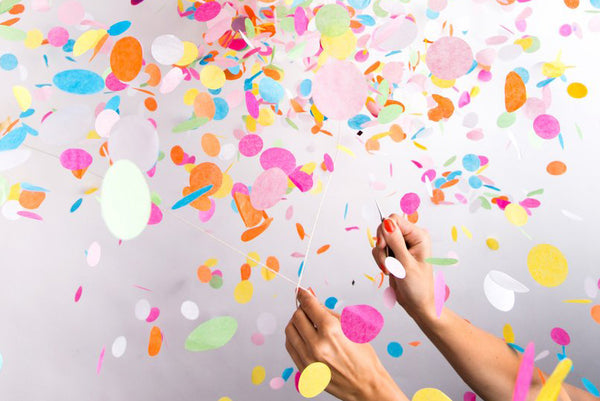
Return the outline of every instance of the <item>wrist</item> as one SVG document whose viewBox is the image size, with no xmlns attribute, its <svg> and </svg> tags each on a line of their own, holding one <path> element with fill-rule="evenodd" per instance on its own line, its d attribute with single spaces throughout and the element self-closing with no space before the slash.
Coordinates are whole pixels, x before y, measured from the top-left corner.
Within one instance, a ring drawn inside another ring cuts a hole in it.
<svg viewBox="0 0 600 401">
<path fill-rule="evenodd" d="M 447 316 L 447 308 L 444 308 L 439 316 L 437 316 L 436 311 L 431 308 L 419 311 L 409 314 L 416 324 L 420 327 L 422 331 L 427 332 L 425 333 L 435 331 L 440 328 Z"/>
<path fill-rule="evenodd" d="M 385 368 L 380 363 L 375 369 L 376 373 L 373 380 L 365 385 L 363 394 L 359 397 L 358 397 L 356 401 L 369 401 L 373 400 L 382 401 L 409 401 L 409 400 L 391 377 Z"/>
</svg>

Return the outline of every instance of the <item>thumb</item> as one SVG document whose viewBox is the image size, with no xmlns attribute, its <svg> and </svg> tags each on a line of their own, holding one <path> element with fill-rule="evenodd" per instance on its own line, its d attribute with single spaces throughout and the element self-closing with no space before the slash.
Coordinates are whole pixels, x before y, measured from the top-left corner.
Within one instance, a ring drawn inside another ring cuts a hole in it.
<svg viewBox="0 0 600 401">
<path fill-rule="evenodd" d="M 402 231 L 394 219 L 388 218 L 382 224 L 383 228 L 382 233 L 387 244 L 393 252 L 396 258 L 401 262 L 405 269 L 411 264 L 413 257 L 408 250 Z"/>
</svg>

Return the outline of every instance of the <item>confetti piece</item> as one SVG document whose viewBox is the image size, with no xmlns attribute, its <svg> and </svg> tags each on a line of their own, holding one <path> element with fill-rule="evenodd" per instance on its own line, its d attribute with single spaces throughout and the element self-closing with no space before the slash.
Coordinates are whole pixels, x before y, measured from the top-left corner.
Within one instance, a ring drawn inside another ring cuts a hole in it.
<svg viewBox="0 0 600 401">
<path fill-rule="evenodd" d="M 387 347 L 387 351 L 390 356 L 394 358 L 399 358 L 403 353 L 403 347 L 397 342 L 390 342 Z"/>
<path fill-rule="evenodd" d="M 584 84 L 580 83 L 572 83 L 568 85 L 567 90 L 568 94 L 572 97 L 576 99 L 581 99 L 587 96 L 588 90 L 586 86 Z"/>
<path fill-rule="evenodd" d="M 110 232 L 118 239 L 126 240 L 135 238 L 145 229 L 150 216 L 151 206 L 150 191 L 143 175 L 133 163 L 127 160 L 121 160 L 114 163 L 108 170 L 103 180 L 101 196 L 101 206 L 102 216 Z"/>
<path fill-rule="evenodd" d="M 88 95 L 98 93 L 104 89 L 104 80 L 97 74 L 91 71 L 76 69 L 74 70 L 67 70 L 54 75 L 53 82 L 59 89 L 68 93 L 83 95 Z"/>
<path fill-rule="evenodd" d="M 187 338 L 185 342 L 185 349 L 189 351 L 196 352 L 211 350 L 220 348 L 227 344 L 232 339 L 236 332 L 238 327 L 238 323 L 234 318 L 227 316 L 216 317 L 201 324 L 194 329 Z"/>
<path fill-rule="evenodd" d="M 434 265 L 443 266 L 447 266 L 456 265 L 458 262 L 458 260 L 453 258 L 427 258 L 426 257 L 425 262 Z"/>
<path fill-rule="evenodd" d="M 559 362 L 555 369 L 546 382 L 536 397 L 536 401 L 556 401 L 559 395 L 563 382 L 566 378 L 571 370 L 573 364 L 570 359 L 566 358 Z"/>
<path fill-rule="evenodd" d="M 129 82 L 135 79 L 141 71 L 143 64 L 142 46 L 136 38 L 130 36 L 119 39 L 115 44 L 112 50 L 110 58 L 110 65 L 113 73 L 121 82 Z"/>
<path fill-rule="evenodd" d="M 96 369 L 97 374 L 99 374 L 101 370 L 104 358 L 105 352 L 105 347 L 103 347 L 100 353 L 97 365 L 97 371 Z"/>
<path fill-rule="evenodd" d="M 211 190 L 212 190 L 213 186 L 212 185 L 208 185 L 208 186 L 202 188 L 195 191 L 184 197 L 178 201 L 172 206 L 172 210 L 176 210 L 180 208 L 188 205 Z"/>
<path fill-rule="evenodd" d="M 525 103 L 527 99 L 526 89 L 525 84 L 519 74 L 513 71 L 512 71 L 506 76 L 505 87 L 505 105 L 506 111 L 510 113 L 516 111 L 522 107 Z"/>
<path fill-rule="evenodd" d="M 226 80 L 226 76 L 222 69 L 215 65 L 211 65 L 204 66 L 200 73 L 200 81 L 206 88 L 214 90 L 221 88 L 224 84 Z M 214 3 L 219 4 L 216 2 L 210 2 L 204 4 Z"/>
<path fill-rule="evenodd" d="M 320 111 L 330 118 L 340 120 L 345 120 L 359 113 L 366 101 L 368 88 L 363 76 L 353 63 L 346 61 L 339 61 L 335 60 L 329 62 L 318 71 L 313 82 L 313 100 Z M 347 82 L 353 82 L 353 85 L 347 85 Z"/>
<path fill-rule="evenodd" d="M 162 345 L 163 339 L 162 333 L 159 327 L 153 326 L 151 330 L 149 339 L 148 348 L 148 355 L 152 357 L 157 356 L 160 351 Z"/>
<path fill-rule="evenodd" d="M 82 295 L 82 286 L 79 286 L 75 293 L 74 300 L 76 303 L 79 302 L 80 299 Z"/>
<path fill-rule="evenodd" d="M 332 375 L 330 368 L 325 364 L 321 362 L 313 362 L 306 367 L 301 373 L 298 382 L 297 387 L 300 394 L 306 398 L 313 398 L 322 393 L 330 383 Z"/>
<path fill-rule="evenodd" d="M 551 329 L 551 334 L 550 334 L 553 341 L 557 344 L 562 346 L 566 346 L 570 344 L 571 340 L 569 334 L 563 329 L 559 327 L 558 327 Z"/>
<path fill-rule="evenodd" d="M 400 203 L 401 210 L 406 214 L 409 215 L 417 211 L 417 210 L 420 205 L 420 200 L 419 196 L 415 193 L 407 193 L 401 198 Z"/>
<path fill-rule="evenodd" d="M 521 360 L 517 377 L 513 393 L 512 401 L 526 401 L 529 390 L 534 368 L 534 364 L 535 348 L 534 343 L 530 342 L 527 346 Z"/>
<path fill-rule="evenodd" d="M 389 273 L 398 278 L 403 279 L 406 277 L 406 271 L 404 267 L 399 260 L 394 257 L 389 256 L 391 257 L 386 257 L 384 264 Z"/>
<path fill-rule="evenodd" d="M 114 339 L 111 350 L 112 354 L 115 358 L 119 358 L 124 355 L 125 352 L 127 347 L 127 341 L 125 337 L 124 336 L 120 336 Z"/>
<path fill-rule="evenodd" d="M 568 267 L 567 260 L 559 249 L 549 244 L 541 244 L 533 247 L 530 251 L 527 258 L 527 263 L 529 271 L 534 280 L 544 287 L 556 287 L 563 283 L 568 274 Z"/>
<path fill-rule="evenodd" d="M 552 139 L 558 136 L 560 132 L 560 125 L 557 119 L 550 115 L 542 114 L 535 118 L 533 125 L 534 130 L 537 135 L 541 138 L 546 139 Z"/>
<path fill-rule="evenodd" d="M 567 167 L 563 162 L 559 161 L 553 161 L 548 164 L 546 168 L 547 172 L 552 175 L 556 176 L 564 174 L 567 170 Z"/>
<path fill-rule="evenodd" d="M 258 210 L 266 210 L 276 205 L 285 194 L 288 187 L 288 176 L 283 170 L 277 167 L 273 167 L 265 171 L 256 178 L 252 187 L 252 191 L 250 194 L 250 199 L 252 206 Z"/>
<path fill-rule="evenodd" d="M 86 151 L 82 149 L 67 149 L 61 153 L 60 158 L 61 165 L 65 168 L 71 171 L 75 177 L 81 179 L 85 173 L 87 169 L 91 164 L 93 160 L 92 156 Z"/>
<path fill-rule="evenodd" d="M 101 248 L 99 244 L 95 241 L 89 246 L 86 252 L 86 261 L 88 265 L 88 266 L 93 267 L 97 266 L 100 260 L 101 254 Z"/>
<path fill-rule="evenodd" d="M 428 50 L 426 56 L 426 63 L 432 74 L 438 78 L 446 80 L 451 80 L 456 79 L 466 74 L 473 64 L 473 55 L 470 46 L 462 39 L 455 37 L 443 37 L 434 42 Z"/>
<path fill-rule="evenodd" d="M 484 280 L 484 292 L 489 302 L 497 309 L 501 311 L 506 312 L 512 310 L 515 302 L 515 298 L 514 291 L 505 288 L 498 284 L 494 281 L 488 272 Z"/>
<path fill-rule="evenodd" d="M 339 36 L 345 33 L 350 27 L 350 17 L 347 10 L 339 4 L 328 4 L 319 9 L 316 15 L 316 26 L 319 32 L 324 36 L 333 37 Z"/>
<path fill-rule="evenodd" d="M 251 301 L 253 295 L 254 289 L 252 283 L 248 280 L 243 280 L 237 284 L 234 290 L 234 298 L 238 304 L 246 304 Z"/>
<path fill-rule="evenodd" d="M 512 203 L 508 205 L 504 208 L 505 215 L 509 222 L 514 225 L 518 227 L 524 226 L 528 220 L 528 215 L 525 209 L 519 204 Z"/>
<path fill-rule="evenodd" d="M 173 65 L 183 57 L 184 53 L 184 45 L 182 41 L 174 35 L 168 34 L 156 37 L 152 43 L 151 48 L 151 53 L 154 59 L 159 63 L 163 65 Z"/>
<path fill-rule="evenodd" d="M 378 335 L 382 328 L 384 323 L 383 316 L 374 308 L 368 305 L 355 305 L 353 306 L 349 306 L 343 309 L 340 320 L 342 329 L 347 338 L 356 343 L 366 343 L 371 341 Z"/>
<path fill-rule="evenodd" d="M 450 401 L 452 400 L 441 391 L 437 389 L 433 388 L 425 388 L 417 391 L 412 397 L 412 401 Z"/>
<path fill-rule="evenodd" d="M 265 379 L 266 375 L 266 371 L 264 367 L 262 366 L 257 366 L 252 369 L 251 378 L 251 380 L 254 385 L 260 385 Z"/>
</svg>

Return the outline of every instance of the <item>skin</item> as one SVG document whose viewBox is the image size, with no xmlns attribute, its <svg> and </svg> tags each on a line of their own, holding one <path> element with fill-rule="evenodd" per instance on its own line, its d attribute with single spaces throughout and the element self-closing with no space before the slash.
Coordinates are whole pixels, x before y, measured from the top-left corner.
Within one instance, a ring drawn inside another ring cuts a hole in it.
<svg viewBox="0 0 600 401">
<path fill-rule="evenodd" d="M 375 260 L 384 273 L 388 274 L 384 264 L 387 245 L 408 272 L 403 280 L 389 274 L 389 284 L 395 293 L 397 301 L 412 318 L 470 388 L 486 401 L 504 401 L 512 399 L 514 386 L 520 364 L 521 356 L 500 339 L 478 328 L 445 307 L 439 317 L 435 313 L 433 268 L 425 261 L 431 254 L 430 238 L 426 231 L 394 213 L 377 229 L 378 241 L 372 252 Z M 286 348 L 299 370 L 316 361 L 325 362 L 332 370 L 332 380 L 326 391 L 343 401 L 392 400 L 409 400 L 394 382 L 369 344 L 356 344 L 347 339 L 341 329 L 338 316 L 320 304 L 312 294 L 301 290 L 298 294 L 299 305 L 286 328 Z M 564 383 L 558 399 L 566 401 L 585 401 L 600 400 L 589 393 Z M 527 400 L 534 401 L 543 386 L 541 378 L 534 372 Z"/>
</svg>

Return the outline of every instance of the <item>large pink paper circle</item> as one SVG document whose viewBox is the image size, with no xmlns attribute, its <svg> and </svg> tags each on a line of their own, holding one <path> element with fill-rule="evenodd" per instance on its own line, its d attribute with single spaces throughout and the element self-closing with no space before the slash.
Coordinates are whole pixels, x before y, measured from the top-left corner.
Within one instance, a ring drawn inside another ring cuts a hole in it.
<svg viewBox="0 0 600 401">
<path fill-rule="evenodd" d="M 335 60 L 322 67 L 316 74 L 313 84 L 313 100 L 318 109 L 329 118 L 339 120 L 344 120 L 354 116 L 360 112 L 367 98 L 368 92 L 368 88 L 363 75 L 354 64 L 348 61 L 339 61 Z"/>
<path fill-rule="evenodd" d="M 426 63 L 432 74 L 439 79 L 448 80 L 456 79 L 466 74 L 470 69 L 473 63 L 473 54 L 471 48 L 464 40 L 454 37 L 442 37 L 435 42 L 428 50 L 426 56 Z"/>
<path fill-rule="evenodd" d="M 250 200 L 253 207 L 258 210 L 264 210 L 272 207 L 279 202 L 285 193 L 288 186 L 288 178 L 286 173 L 279 168 L 275 167 L 265 171 L 256 178 L 252 187 L 250 195 Z"/>
<path fill-rule="evenodd" d="M 356 343 L 366 343 L 371 341 L 378 335 L 382 328 L 384 323 L 383 316 L 374 308 L 368 305 L 353 305 L 345 308 L 342 312 L 340 320 L 343 333 L 345 334 L 347 338 Z"/>
</svg>

